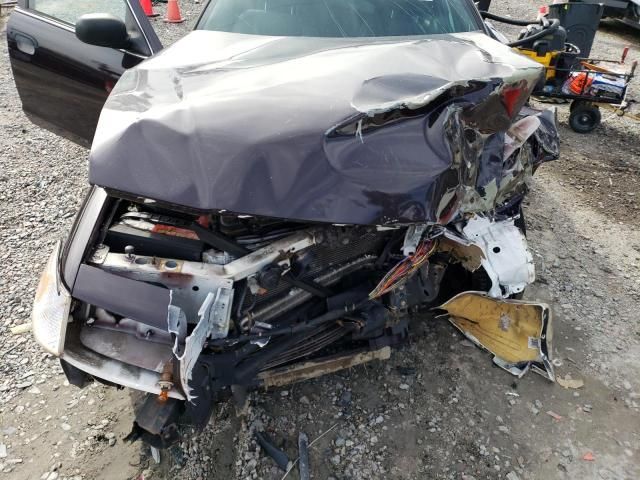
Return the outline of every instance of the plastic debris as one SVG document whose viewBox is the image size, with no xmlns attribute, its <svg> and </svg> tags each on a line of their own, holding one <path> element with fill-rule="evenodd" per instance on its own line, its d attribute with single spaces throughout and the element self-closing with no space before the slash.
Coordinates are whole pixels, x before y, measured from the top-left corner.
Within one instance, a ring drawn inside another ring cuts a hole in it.
<svg viewBox="0 0 640 480">
<path fill-rule="evenodd" d="M 31 331 L 32 326 L 31 322 L 26 322 L 28 323 L 21 324 L 10 328 L 11 333 L 15 335 L 26 333 L 30 331 Z"/>
<path fill-rule="evenodd" d="M 255 434 L 256 439 L 261 448 L 272 458 L 280 469 L 284 471 L 288 470 L 290 461 L 287 455 L 283 451 L 279 449 L 273 444 L 271 440 L 267 434 L 256 431 Z"/>
<path fill-rule="evenodd" d="M 564 418 L 560 415 L 550 410 L 546 412 L 546 413 L 554 419 L 554 420 L 559 421 L 563 419 Z"/>
<path fill-rule="evenodd" d="M 559 377 L 556 380 L 558 384 L 567 389 L 581 389 L 584 385 L 584 381 L 580 379 L 573 379 L 569 376 L 565 374 L 565 378 Z"/>
<path fill-rule="evenodd" d="M 161 460 L 161 457 L 160 450 L 152 446 L 150 447 L 151 453 L 151 455 L 156 464 L 159 464 Z"/>
<path fill-rule="evenodd" d="M 581 458 L 586 461 L 595 461 L 595 458 L 592 452 L 588 452 Z"/>
</svg>

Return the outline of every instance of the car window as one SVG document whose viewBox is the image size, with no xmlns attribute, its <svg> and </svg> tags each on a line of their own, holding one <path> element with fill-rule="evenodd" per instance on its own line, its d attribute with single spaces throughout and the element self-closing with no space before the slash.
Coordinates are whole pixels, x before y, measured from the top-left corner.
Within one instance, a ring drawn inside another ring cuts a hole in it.
<svg viewBox="0 0 640 480">
<path fill-rule="evenodd" d="M 110 13 L 125 21 L 126 3 L 122 0 L 47 0 L 29 0 L 29 8 L 66 23 L 74 25 L 78 17 L 85 14 L 92 13 Z"/>
<path fill-rule="evenodd" d="M 482 30 L 481 22 L 468 0 L 211 0 L 196 29 L 263 35 L 325 37 L 369 37 L 427 35 Z"/>
</svg>

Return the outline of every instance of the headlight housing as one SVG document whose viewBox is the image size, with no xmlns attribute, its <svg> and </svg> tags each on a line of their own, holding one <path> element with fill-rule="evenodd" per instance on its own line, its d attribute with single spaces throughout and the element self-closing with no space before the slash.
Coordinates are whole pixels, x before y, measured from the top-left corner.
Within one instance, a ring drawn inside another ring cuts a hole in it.
<svg viewBox="0 0 640 480">
<path fill-rule="evenodd" d="M 60 356 L 64 349 L 65 334 L 69 316 L 72 299 L 70 293 L 60 280 L 58 267 L 61 249 L 61 245 L 58 241 L 47 263 L 42 275 L 36 293 L 32 313 L 32 327 L 34 336 L 37 342 L 53 355 Z"/>
</svg>

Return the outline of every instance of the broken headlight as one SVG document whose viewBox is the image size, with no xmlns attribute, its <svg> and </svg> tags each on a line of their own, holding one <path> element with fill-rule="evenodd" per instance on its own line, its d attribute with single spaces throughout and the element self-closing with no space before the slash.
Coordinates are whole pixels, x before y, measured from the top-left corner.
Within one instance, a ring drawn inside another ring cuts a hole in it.
<svg viewBox="0 0 640 480">
<path fill-rule="evenodd" d="M 61 246 L 58 242 L 48 261 L 42 274 L 35 296 L 32 314 L 32 328 L 35 339 L 49 352 L 57 356 L 61 354 L 64 348 L 64 342 L 67 322 L 69 316 L 72 299 L 69 292 L 60 280 L 58 266 Z"/>
</svg>

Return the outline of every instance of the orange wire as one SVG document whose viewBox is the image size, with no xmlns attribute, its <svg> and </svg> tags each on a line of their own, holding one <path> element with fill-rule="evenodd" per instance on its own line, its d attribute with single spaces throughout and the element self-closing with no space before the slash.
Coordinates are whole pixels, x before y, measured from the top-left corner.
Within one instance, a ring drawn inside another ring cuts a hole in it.
<svg viewBox="0 0 640 480">
<path fill-rule="evenodd" d="M 437 245 L 437 241 L 426 241 L 419 244 L 414 254 L 403 259 L 388 272 L 370 294 L 369 296 L 371 299 L 376 298 L 399 286 L 400 281 L 407 278 L 426 263 L 429 257 L 435 252 Z"/>
</svg>

